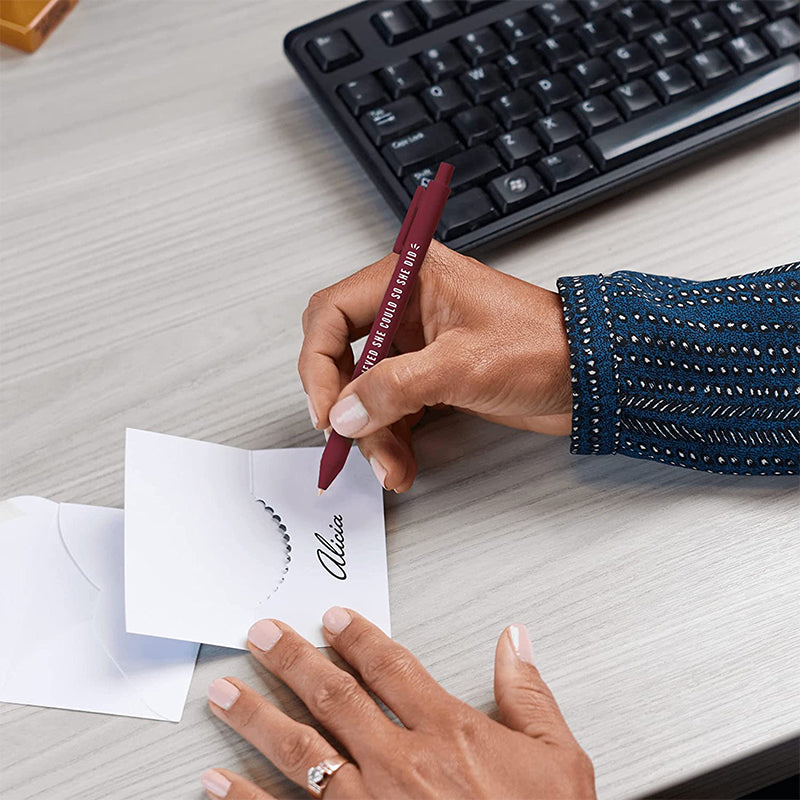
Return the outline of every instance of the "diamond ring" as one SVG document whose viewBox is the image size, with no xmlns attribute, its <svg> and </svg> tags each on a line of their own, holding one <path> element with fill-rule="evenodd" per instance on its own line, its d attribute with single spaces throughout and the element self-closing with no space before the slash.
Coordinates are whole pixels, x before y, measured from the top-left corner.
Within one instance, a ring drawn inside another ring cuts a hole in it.
<svg viewBox="0 0 800 800">
<path fill-rule="evenodd" d="M 350 763 L 344 758 L 339 755 L 335 755 L 324 760 L 309 769 L 307 775 L 307 789 L 315 798 L 321 798 L 325 789 L 329 782 L 332 775 L 345 764 Z"/>
</svg>

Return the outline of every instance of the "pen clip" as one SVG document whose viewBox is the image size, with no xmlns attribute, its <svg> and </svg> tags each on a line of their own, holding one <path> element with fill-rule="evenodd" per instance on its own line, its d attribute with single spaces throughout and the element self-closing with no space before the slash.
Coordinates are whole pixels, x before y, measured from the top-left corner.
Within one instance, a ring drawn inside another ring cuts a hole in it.
<svg viewBox="0 0 800 800">
<path fill-rule="evenodd" d="M 412 223 L 415 217 L 425 191 L 424 187 L 420 185 L 417 188 L 413 196 L 407 212 L 392 250 L 394 253 L 399 254 L 403 248 L 406 239 Z"/>
</svg>

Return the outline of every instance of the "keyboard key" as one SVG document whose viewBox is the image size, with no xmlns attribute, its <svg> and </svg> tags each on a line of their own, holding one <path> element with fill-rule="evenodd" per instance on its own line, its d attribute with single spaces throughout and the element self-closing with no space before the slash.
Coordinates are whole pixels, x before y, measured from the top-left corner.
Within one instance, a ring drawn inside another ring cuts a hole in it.
<svg viewBox="0 0 800 800">
<path fill-rule="evenodd" d="M 622 122 L 622 119 L 617 109 L 609 99 L 601 96 L 584 101 L 574 108 L 573 112 L 579 123 L 588 136 L 598 133 Z"/>
<path fill-rule="evenodd" d="M 487 141 L 495 137 L 501 130 L 500 126 L 493 114 L 486 107 L 478 106 L 461 112 L 453 118 L 452 123 L 458 131 L 467 147 L 471 147 L 482 142 Z"/>
<path fill-rule="evenodd" d="M 419 95 L 431 116 L 437 122 L 450 117 L 456 113 L 471 107 L 471 104 L 459 86 L 451 79 L 427 88 Z"/>
<path fill-rule="evenodd" d="M 426 50 L 419 54 L 418 59 L 427 73 L 433 81 L 438 81 L 455 76 L 463 71 L 467 66 L 461 55 L 454 45 L 448 43 L 444 43 L 436 47 Z"/>
<path fill-rule="evenodd" d="M 537 122 L 535 129 L 547 152 L 551 153 L 555 150 L 568 145 L 577 143 L 583 139 L 583 135 L 575 121 L 567 111 L 559 111 L 550 116 L 544 117 Z"/>
<path fill-rule="evenodd" d="M 760 66 L 707 91 L 702 105 L 693 99 L 680 100 L 666 107 L 657 109 L 639 119 L 608 130 L 588 140 L 586 146 L 604 170 L 627 163 L 673 143 L 688 138 L 695 132 L 737 113 L 742 106 L 757 103 L 765 103 L 794 91 L 800 76 L 800 61 L 795 55 L 787 55 L 777 61 Z M 676 65 L 665 69 L 674 70 Z"/>
<path fill-rule="evenodd" d="M 450 240 L 483 225 L 497 217 L 497 213 L 486 194 L 480 188 L 473 188 L 448 199 L 442 214 L 438 230 L 445 241 Z"/>
<path fill-rule="evenodd" d="M 467 94 L 475 104 L 483 104 L 506 92 L 506 87 L 502 80 L 500 73 L 497 67 L 493 65 L 484 65 L 467 71 L 459 79 Z"/>
<path fill-rule="evenodd" d="M 650 34 L 646 40 L 646 44 L 658 65 L 662 67 L 675 62 L 680 61 L 692 54 L 692 48 L 690 43 L 677 27 L 669 27 Z"/>
<path fill-rule="evenodd" d="M 576 28 L 575 32 L 587 53 L 593 56 L 600 55 L 623 44 L 623 40 L 616 26 L 609 20 L 605 18 L 600 18 L 596 20 L 591 20 Z"/>
<path fill-rule="evenodd" d="M 735 74 L 732 66 L 719 49 L 711 48 L 690 58 L 687 63 L 695 78 L 702 88 Z"/>
<path fill-rule="evenodd" d="M 696 90 L 697 85 L 688 70 L 681 65 L 675 64 L 658 70 L 651 79 L 651 83 L 662 103 L 668 103 Z"/>
<path fill-rule="evenodd" d="M 407 60 L 381 69 L 379 75 L 393 99 L 398 99 L 403 96 L 419 92 L 427 86 L 428 81 L 422 69 L 413 60 Z"/>
<path fill-rule="evenodd" d="M 496 29 L 508 49 L 512 51 L 520 47 L 533 44 L 541 40 L 544 36 L 542 29 L 534 19 L 527 13 L 523 12 L 505 18 L 495 25 Z"/>
<path fill-rule="evenodd" d="M 608 56 L 608 60 L 623 81 L 649 73 L 655 68 L 655 63 L 643 46 L 637 42 L 617 48 Z"/>
<path fill-rule="evenodd" d="M 524 166 L 491 181 L 488 186 L 489 192 L 496 206 L 502 214 L 508 214 L 525 207 L 547 196 L 547 191 L 539 178 L 529 166 Z"/>
<path fill-rule="evenodd" d="M 372 17 L 372 23 L 387 44 L 395 45 L 412 38 L 422 32 L 422 27 L 416 18 L 402 5 L 397 5 L 381 11 Z"/>
<path fill-rule="evenodd" d="M 723 45 L 723 49 L 739 72 L 743 72 L 770 59 L 770 53 L 763 41 L 755 33 L 749 33 L 742 36 L 735 38 Z"/>
<path fill-rule="evenodd" d="M 706 12 L 689 18 L 683 23 L 683 27 L 696 49 L 701 50 L 723 41 L 728 35 L 728 30 L 720 18 L 712 12 Z"/>
<path fill-rule="evenodd" d="M 596 57 L 581 63 L 570 70 L 569 75 L 584 97 L 604 93 L 614 87 L 617 82 L 616 76 L 604 59 Z"/>
<path fill-rule="evenodd" d="M 419 95 L 433 119 L 438 122 L 451 116 L 458 112 L 470 107 L 469 100 L 456 82 L 452 80 L 447 80 L 427 88 Z"/>
<path fill-rule="evenodd" d="M 337 30 L 328 34 L 312 38 L 307 47 L 312 57 L 322 71 L 329 72 L 354 62 L 361 58 L 360 52 L 345 31 Z"/>
<path fill-rule="evenodd" d="M 685 2 L 682 0 L 657 0 L 654 4 L 654 8 L 666 25 L 670 25 L 696 13 L 700 10 L 696 2 Z"/>
<path fill-rule="evenodd" d="M 490 28 L 484 28 L 477 31 L 471 32 L 458 39 L 458 44 L 467 61 L 473 66 L 499 58 L 506 52 L 501 40 Z"/>
<path fill-rule="evenodd" d="M 793 14 L 796 15 L 800 6 L 800 0 L 763 0 L 762 5 L 772 21 L 785 15 Z"/>
<path fill-rule="evenodd" d="M 735 0 L 723 3 L 719 10 L 720 15 L 734 33 L 738 35 L 757 27 L 766 21 L 763 13 L 753 0 Z"/>
<path fill-rule="evenodd" d="M 541 2 L 536 4 L 532 10 L 538 21 L 547 32 L 551 34 L 556 31 L 563 28 L 575 25 L 581 21 L 580 17 L 577 11 L 571 3 L 564 1 L 560 2 L 556 0 L 555 2 Z"/>
<path fill-rule="evenodd" d="M 482 144 L 450 157 L 448 161 L 454 168 L 454 173 L 450 183 L 451 191 L 461 191 L 479 183 L 484 183 L 488 180 L 503 173 L 504 168 L 496 152 L 487 144 Z"/>
<path fill-rule="evenodd" d="M 364 111 L 388 100 L 388 96 L 381 85 L 373 75 L 367 75 L 361 78 L 347 82 L 338 87 L 337 92 L 354 115 L 358 116 Z"/>
<path fill-rule="evenodd" d="M 384 146 L 381 151 L 384 158 L 397 176 L 401 177 L 424 166 L 427 162 L 443 160 L 464 149 L 448 123 L 440 122 L 409 134 Z"/>
<path fill-rule="evenodd" d="M 509 54 L 497 62 L 507 81 L 514 88 L 527 85 L 537 78 L 546 74 L 547 70 L 538 57 L 528 48 Z"/>
<path fill-rule="evenodd" d="M 642 2 L 637 2 L 625 6 L 614 14 L 613 18 L 628 40 L 637 39 L 661 27 L 661 23 L 650 5 Z"/>
<path fill-rule="evenodd" d="M 509 169 L 514 169 L 530 161 L 535 157 L 541 155 L 542 149 L 539 141 L 529 128 L 523 127 L 504 133 L 493 142 L 494 146 Z"/>
<path fill-rule="evenodd" d="M 787 17 L 771 23 L 764 27 L 761 32 L 765 40 L 768 45 L 777 56 L 797 48 L 800 46 L 800 28 L 796 22 Z"/>
<path fill-rule="evenodd" d="M 539 116 L 539 110 L 532 96 L 523 89 L 518 89 L 510 93 L 502 95 L 493 101 L 491 105 L 492 109 L 499 119 L 504 128 L 508 130 L 531 122 Z"/>
<path fill-rule="evenodd" d="M 497 0 L 460 0 L 460 4 L 465 14 L 471 14 L 482 9 L 496 4 Z"/>
<path fill-rule="evenodd" d="M 558 153 L 546 157 L 538 162 L 537 169 L 542 174 L 549 189 L 553 193 L 565 190 L 597 174 L 596 168 L 584 151 L 578 145 L 574 145 Z"/>
<path fill-rule="evenodd" d="M 360 123 L 375 145 L 381 145 L 428 124 L 430 120 L 421 103 L 415 97 L 406 97 L 395 102 L 384 105 L 369 111 L 361 118 Z"/>
<path fill-rule="evenodd" d="M 413 0 L 412 9 L 421 22 L 424 28 L 429 30 L 457 19 L 462 15 L 457 4 L 451 0 Z"/>
<path fill-rule="evenodd" d="M 642 80 L 635 80 L 614 89 L 610 94 L 627 121 L 631 119 L 653 109 L 659 105 L 657 98 L 649 86 Z"/>
<path fill-rule="evenodd" d="M 426 167 L 411 173 L 404 179 L 403 183 L 412 197 L 418 186 L 427 187 L 429 183 L 433 180 L 437 167 Z M 454 158 L 451 155 L 450 159 Z"/>
<path fill-rule="evenodd" d="M 549 77 L 539 79 L 532 84 L 531 89 L 543 109 L 547 114 L 573 104 L 580 99 L 579 95 L 574 86 L 566 76 L 557 74 Z"/>
<path fill-rule="evenodd" d="M 617 0 L 574 0 L 575 4 L 585 16 L 589 17 L 612 9 L 618 4 Z"/>
<path fill-rule="evenodd" d="M 586 57 L 575 37 L 568 33 L 563 33 L 546 39 L 539 45 L 538 50 L 548 65 L 551 71 L 556 72 L 569 67 L 581 61 Z"/>
</svg>

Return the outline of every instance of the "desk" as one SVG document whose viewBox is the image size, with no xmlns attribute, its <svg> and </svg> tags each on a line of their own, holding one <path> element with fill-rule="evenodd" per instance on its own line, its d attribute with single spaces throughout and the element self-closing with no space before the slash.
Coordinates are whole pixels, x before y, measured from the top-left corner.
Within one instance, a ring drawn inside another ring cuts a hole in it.
<svg viewBox="0 0 800 800">
<path fill-rule="evenodd" d="M 284 60 L 280 43 L 286 30 L 334 9 L 335 3 L 245 0 L 216 3 L 83 0 L 39 52 L 30 57 L 3 48 L 0 57 L 1 146 L 2 364 L 0 495 L 37 494 L 63 501 L 122 506 L 124 427 L 131 426 L 254 448 L 318 445 L 322 436 L 311 429 L 295 365 L 301 338 L 299 318 L 311 292 L 386 254 L 399 225 Z M 600 797 L 621 800 L 653 792 L 770 747 L 771 757 L 718 779 L 742 792 L 793 767 L 796 749 L 773 747 L 800 732 L 800 644 L 796 616 L 800 594 L 800 546 L 795 479 L 714 477 L 620 457 L 571 457 L 565 440 L 526 435 L 452 414 L 425 425 L 416 436 L 422 472 L 410 494 L 385 498 L 394 636 L 411 648 L 450 692 L 491 712 L 492 652 L 501 627 L 515 619 L 529 624 L 538 661 L 579 741 L 595 760 Z M 792 121 L 750 141 L 483 257 L 495 267 L 552 288 L 558 275 L 626 268 L 705 279 L 788 262 L 800 253 L 800 146 Z M 0 792 L 5 800 L 200 798 L 199 773 L 211 764 L 239 770 L 281 797 L 306 796 L 206 711 L 205 688 L 214 677 L 230 673 L 252 682 L 302 717 L 297 701 L 241 653 L 203 646 L 182 723 L 176 724 L 0 704 Z"/>
</svg>

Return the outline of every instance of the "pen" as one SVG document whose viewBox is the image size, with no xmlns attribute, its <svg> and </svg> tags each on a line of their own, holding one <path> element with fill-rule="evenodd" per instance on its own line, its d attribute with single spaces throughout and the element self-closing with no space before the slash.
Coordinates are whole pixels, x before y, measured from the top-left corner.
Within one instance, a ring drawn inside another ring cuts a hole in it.
<svg viewBox="0 0 800 800">
<path fill-rule="evenodd" d="M 409 206 L 393 249 L 398 255 L 398 260 L 360 358 L 354 369 L 353 379 L 365 372 L 384 358 L 388 353 L 394 336 L 408 302 L 419 270 L 423 263 L 450 192 L 449 183 L 454 170 L 452 165 L 442 162 L 434 178 L 425 189 L 418 187 Z M 352 441 L 333 430 L 325 447 L 321 460 L 318 485 L 319 494 L 326 490 L 343 468 L 348 456 Z"/>
</svg>

